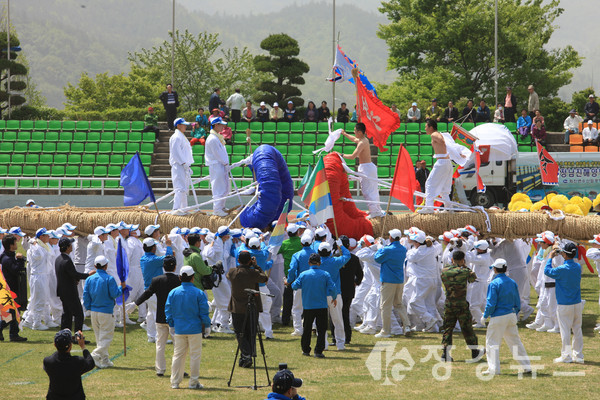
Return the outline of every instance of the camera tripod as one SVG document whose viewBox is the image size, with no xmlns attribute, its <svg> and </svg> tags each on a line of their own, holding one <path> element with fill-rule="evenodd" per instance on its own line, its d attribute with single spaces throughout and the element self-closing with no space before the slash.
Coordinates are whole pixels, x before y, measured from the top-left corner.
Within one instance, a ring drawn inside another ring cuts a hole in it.
<svg viewBox="0 0 600 400">
<path fill-rule="evenodd" d="M 234 386 L 239 388 L 246 387 L 255 390 L 264 387 L 270 387 L 271 383 L 266 362 L 266 355 L 263 342 L 262 334 L 258 327 L 258 317 L 257 306 L 255 300 L 255 295 L 266 295 L 258 291 L 250 289 L 245 289 L 248 295 L 248 299 L 246 309 L 246 313 L 244 317 L 242 333 L 236 332 L 236 336 L 240 335 L 242 336 L 249 332 L 251 338 L 255 338 L 251 342 L 251 354 L 253 366 L 254 380 L 254 384 L 250 386 Z M 257 369 L 256 360 L 257 356 L 256 347 L 256 338 L 258 338 L 268 383 L 268 385 L 257 386 Z M 240 354 L 240 342 L 238 339 L 236 354 L 234 359 L 230 376 L 228 383 L 227 383 L 230 388 L 238 357 Z"/>
</svg>

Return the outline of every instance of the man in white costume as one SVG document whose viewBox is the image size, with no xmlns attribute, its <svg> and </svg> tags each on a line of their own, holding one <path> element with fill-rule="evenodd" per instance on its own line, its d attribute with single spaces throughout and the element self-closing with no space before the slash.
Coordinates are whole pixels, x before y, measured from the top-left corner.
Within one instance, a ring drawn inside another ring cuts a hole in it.
<svg viewBox="0 0 600 400">
<path fill-rule="evenodd" d="M 186 122 L 184 118 L 178 118 L 174 121 L 175 131 L 169 140 L 169 147 L 170 151 L 169 158 L 169 163 L 171 166 L 171 171 L 174 193 L 173 210 L 177 210 L 188 206 L 187 197 L 191 181 L 191 166 L 194 162 L 191 145 L 185 134 L 186 128 L 190 123 Z"/>
<path fill-rule="evenodd" d="M 477 281 L 468 284 L 467 295 L 467 300 L 469 304 L 472 317 L 475 322 L 474 328 L 482 328 L 486 327 L 480 322 L 485 309 L 488 283 L 488 279 L 491 272 L 490 268 L 494 261 L 489 253 L 489 245 L 487 241 L 483 240 L 479 240 L 474 243 L 474 248 L 466 254 L 466 260 L 470 269 L 477 275 Z"/>
<path fill-rule="evenodd" d="M 591 247 L 587 250 L 586 254 L 588 259 L 594 261 L 596 265 L 596 269 L 598 273 L 600 279 L 600 233 L 593 238 L 593 239 L 589 241 Z M 600 323 L 597 323 L 593 331 L 600 331 Z M 600 296 L 599 298 L 599 305 L 600 303 Z"/>
<path fill-rule="evenodd" d="M 228 173 L 229 167 L 229 161 L 225 145 L 225 140 L 221 134 L 227 122 L 222 120 L 219 116 L 211 120 L 212 129 L 205 143 L 205 162 L 209 169 L 211 188 L 213 196 L 213 200 L 221 198 L 227 195 L 230 189 L 230 185 Z M 219 216 L 226 216 L 227 214 L 225 207 L 226 200 L 218 200 L 213 202 L 213 214 Z"/>
</svg>

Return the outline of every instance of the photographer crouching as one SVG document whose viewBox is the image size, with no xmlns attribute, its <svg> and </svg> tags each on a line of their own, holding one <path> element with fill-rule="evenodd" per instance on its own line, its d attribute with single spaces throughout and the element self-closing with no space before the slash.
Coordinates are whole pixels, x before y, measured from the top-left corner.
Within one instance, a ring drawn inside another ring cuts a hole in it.
<svg viewBox="0 0 600 400">
<path fill-rule="evenodd" d="M 90 353 L 85 347 L 85 339 L 80 330 L 74 338 L 69 329 L 63 329 L 55 335 L 54 342 L 57 352 L 43 359 L 43 368 L 48 375 L 50 380 L 48 392 L 46 398 L 48 400 L 56 400 L 69 399 L 74 400 L 85 399 L 85 395 L 82 384 L 81 375 L 91 370 L 95 367 L 95 363 Z M 70 353 L 75 338 L 80 347 L 83 351 L 83 357 L 77 356 L 72 356 Z"/>
</svg>

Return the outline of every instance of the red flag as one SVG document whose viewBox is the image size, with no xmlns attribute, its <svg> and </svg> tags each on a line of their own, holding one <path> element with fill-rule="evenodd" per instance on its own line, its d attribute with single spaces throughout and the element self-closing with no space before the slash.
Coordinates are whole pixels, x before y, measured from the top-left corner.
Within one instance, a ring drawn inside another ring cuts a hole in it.
<svg viewBox="0 0 600 400">
<path fill-rule="evenodd" d="M 552 158 L 546 149 L 542 147 L 538 140 L 536 138 L 536 143 L 538 156 L 540 164 L 540 169 L 542 184 L 545 185 L 558 185 L 558 181 L 559 167 L 555 160 Z"/>
<path fill-rule="evenodd" d="M 413 164 L 410 155 L 403 145 L 402 145 L 398 154 L 390 195 L 391 196 L 399 200 L 414 212 L 415 211 L 414 200 L 414 195 L 417 183 Z"/>
<path fill-rule="evenodd" d="M 358 120 L 366 125 L 366 132 L 368 137 L 373 139 L 373 143 L 378 147 L 379 151 L 384 152 L 388 150 L 384 147 L 390 134 L 400 127 L 400 117 L 365 88 L 365 87 L 359 78 L 356 83 L 357 87 Z"/>
</svg>

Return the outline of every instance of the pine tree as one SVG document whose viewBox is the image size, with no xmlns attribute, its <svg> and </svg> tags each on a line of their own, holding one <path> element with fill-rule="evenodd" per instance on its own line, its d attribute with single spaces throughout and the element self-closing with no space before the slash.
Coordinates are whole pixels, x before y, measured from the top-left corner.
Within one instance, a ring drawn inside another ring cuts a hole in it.
<svg viewBox="0 0 600 400">
<path fill-rule="evenodd" d="M 6 31 L 2 31 L 0 35 L 0 112 L 4 112 L 8 107 L 8 101 L 9 97 L 8 88 L 8 74 L 10 71 L 10 103 L 11 109 L 25 103 L 27 99 L 18 92 L 23 92 L 27 86 L 26 82 L 28 70 L 25 66 L 17 61 L 18 53 L 13 50 L 20 45 L 19 38 L 11 31 L 10 43 L 11 49 L 10 56 L 7 51 L 7 38 Z"/>
</svg>

